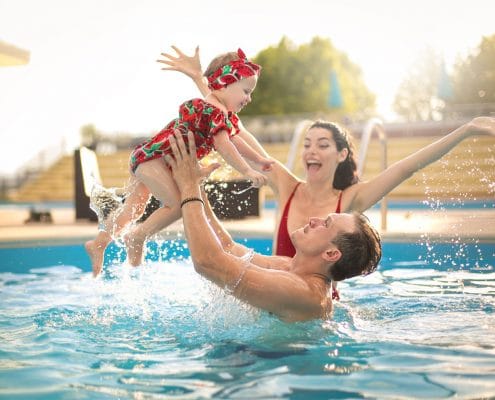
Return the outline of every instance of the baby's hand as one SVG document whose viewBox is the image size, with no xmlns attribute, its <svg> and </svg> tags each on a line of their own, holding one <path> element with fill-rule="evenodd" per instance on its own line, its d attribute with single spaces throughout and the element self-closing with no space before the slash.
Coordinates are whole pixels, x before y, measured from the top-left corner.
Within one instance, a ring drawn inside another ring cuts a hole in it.
<svg viewBox="0 0 495 400">
<path fill-rule="evenodd" d="M 267 183 L 267 178 L 262 174 L 252 169 L 246 173 L 246 177 L 252 182 L 252 186 L 258 188 L 259 188 Z"/>
<path fill-rule="evenodd" d="M 271 171 L 272 167 L 273 163 L 274 165 L 274 160 L 264 157 L 260 157 L 257 163 L 261 165 L 262 172 L 263 171 Z"/>
<path fill-rule="evenodd" d="M 199 46 L 195 48 L 195 52 L 193 56 L 188 56 L 175 46 L 171 46 L 177 54 L 177 57 L 167 53 L 160 53 L 163 58 L 156 61 L 169 66 L 167 67 L 163 67 L 162 70 L 167 70 L 178 71 L 183 73 L 193 79 L 202 77 L 201 67 L 199 55 Z"/>
</svg>

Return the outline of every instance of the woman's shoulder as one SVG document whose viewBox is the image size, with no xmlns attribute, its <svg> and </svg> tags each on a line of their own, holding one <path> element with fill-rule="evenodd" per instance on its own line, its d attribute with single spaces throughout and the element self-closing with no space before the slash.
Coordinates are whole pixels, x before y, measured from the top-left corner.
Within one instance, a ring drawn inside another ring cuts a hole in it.
<svg viewBox="0 0 495 400">
<path fill-rule="evenodd" d="M 274 191 L 275 191 L 279 201 L 284 201 L 292 194 L 296 187 L 305 183 L 298 178 L 288 170 L 286 166 L 279 161 L 277 161 L 272 167 L 270 185 Z"/>
<path fill-rule="evenodd" d="M 355 183 L 342 190 L 341 196 L 342 200 L 341 212 L 348 212 L 357 211 L 356 197 L 365 184 L 365 182 L 359 182 Z"/>
</svg>

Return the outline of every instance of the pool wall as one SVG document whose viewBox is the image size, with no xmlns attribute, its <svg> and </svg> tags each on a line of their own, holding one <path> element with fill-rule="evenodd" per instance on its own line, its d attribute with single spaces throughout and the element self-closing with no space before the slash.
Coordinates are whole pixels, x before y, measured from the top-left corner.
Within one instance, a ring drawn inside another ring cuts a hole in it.
<svg viewBox="0 0 495 400">
<path fill-rule="evenodd" d="M 489 270 L 495 266 L 495 244 L 487 243 L 470 244 L 458 243 L 425 243 L 384 242 L 383 247 L 383 254 L 381 266 L 386 266 L 392 263 L 396 266 L 401 263 L 414 261 L 433 264 L 440 269 L 461 269 L 475 265 L 480 269 Z M 65 265 L 78 267 L 84 271 L 91 271 L 90 262 L 82 244 L 56 245 L 48 244 L 29 247 L 6 247 L 0 248 L 0 272 L 27 273 L 33 268 Z M 154 262 L 175 259 L 181 259 L 189 257 L 189 252 L 185 240 L 176 240 L 172 241 L 156 241 L 149 243 L 145 260 Z M 235 239 L 260 253 L 269 255 L 272 251 L 272 240 L 267 238 Z M 125 259 L 125 250 L 120 246 L 113 244 L 107 249 L 105 256 L 105 264 L 114 263 L 123 263 Z"/>
</svg>

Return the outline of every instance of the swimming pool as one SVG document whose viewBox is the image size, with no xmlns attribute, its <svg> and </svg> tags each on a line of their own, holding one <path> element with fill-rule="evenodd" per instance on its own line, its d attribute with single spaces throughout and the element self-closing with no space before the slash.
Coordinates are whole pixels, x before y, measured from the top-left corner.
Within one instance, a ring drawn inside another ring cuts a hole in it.
<svg viewBox="0 0 495 400">
<path fill-rule="evenodd" d="M 172 244 L 154 243 L 146 266 L 136 269 L 118 265 L 124 254 L 117 245 L 109 252 L 107 262 L 116 261 L 101 279 L 93 280 L 82 246 L 46 246 L 0 249 L 0 397 L 50 399 L 114 399 L 119 398 L 186 399 L 221 398 L 265 399 L 269 398 L 312 399 L 355 398 L 495 398 L 495 246 L 491 244 L 384 243 L 384 258 L 377 273 L 341 283 L 342 301 L 337 304 L 333 320 L 289 324 L 239 303 L 196 275 L 187 257 L 187 246 L 180 240 Z M 267 254 L 271 251 L 270 240 L 250 239 L 246 243 Z"/>
</svg>

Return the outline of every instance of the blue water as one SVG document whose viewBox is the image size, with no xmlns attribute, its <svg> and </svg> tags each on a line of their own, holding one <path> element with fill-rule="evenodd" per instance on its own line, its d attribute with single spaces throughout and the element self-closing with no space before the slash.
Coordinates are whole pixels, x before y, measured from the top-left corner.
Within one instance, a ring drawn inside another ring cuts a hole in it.
<svg viewBox="0 0 495 400">
<path fill-rule="evenodd" d="M 342 301 L 337 303 L 333 320 L 288 324 L 236 301 L 197 275 L 191 265 L 184 242 L 179 241 L 172 244 L 156 243 L 151 247 L 146 265 L 135 270 L 120 263 L 124 253 L 116 245 L 107 255 L 108 266 L 102 279 L 93 279 L 82 246 L 56 246 L 0 250 L 0 397 L 8 399 L 204 399 L 211 398 L 234 399 L 350 399 L 365 398 L 394 399 L 495 398 L 495 246 L 491 244 L 419 244 L 385 243 L 383 260 L 378 271 L 368 277 L 356 278 L 340 284 Z M 269 240 L 253 240 L 246 243 L 267 254 L 270 250 Z"/>
</svg>

